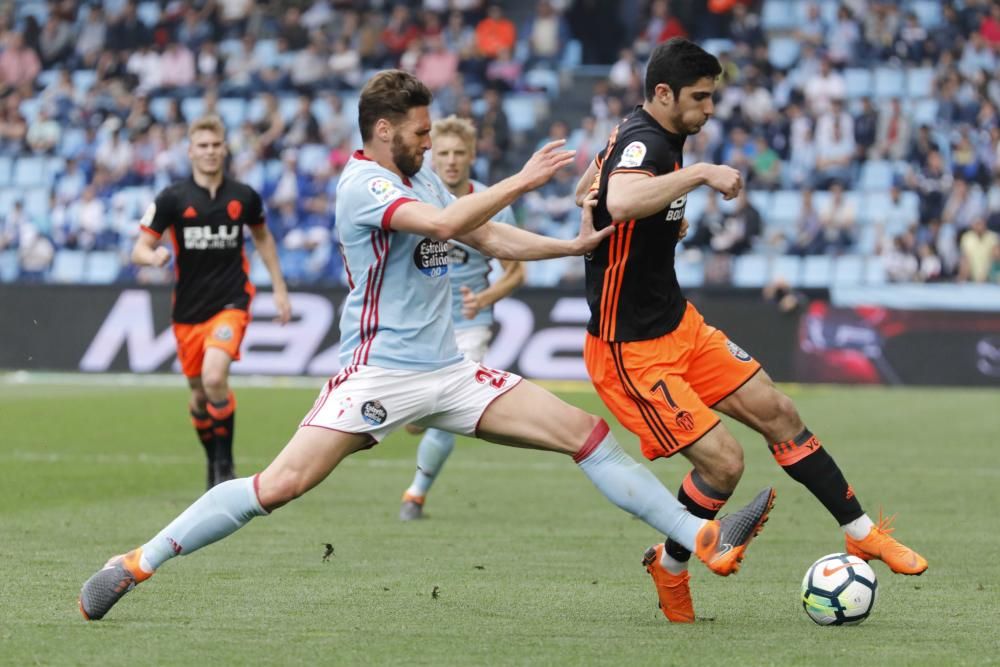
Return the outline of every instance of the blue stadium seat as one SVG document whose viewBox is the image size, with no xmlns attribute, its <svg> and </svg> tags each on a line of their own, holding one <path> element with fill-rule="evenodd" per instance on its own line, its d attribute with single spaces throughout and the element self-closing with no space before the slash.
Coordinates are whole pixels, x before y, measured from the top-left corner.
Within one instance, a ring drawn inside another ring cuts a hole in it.
<svg viewBox="0 0 1000 667">
<path fill-rule="evenodd" d="M 279 59 L 279 54 L 276 40 L 270 39 L 263 39 L 256 42 L 254 49 L 254 54 L 260 64 L 265 67 L 276 66 Z"/>
<path fill-rule="evenodd" d="M 750 190 L 748 193 L 748 198 L 751 204 L 761 216 L 765 216 L 771 208 L 772 204 L 772 196 L 771 192 L 763 190 Z"/>
<path fill-rule="evenodd" d="M 0 252 L 0 283 L 10 283 L 17 279 L 19 272 L 19 264 L 16 250 L 5 250 Z"/>
<path fill-rule="evenodd" d="M 846 68 L 843 73 L 847 96 L 850 99 L 858 99 L 872 96 L 872 76 L 871 71 L 866 68 Z"/>
<path fill-rule="evenodd" d="M 41 97 L 33 97 L 22 100 L 19 106 L 19 110 L 29 124 L 30 125 L 37 115 L 42 102 Z"/>
<path fill-rule="evenodd" d="M 873 91 L 876 97 L 881 99 L 890 98 L 903 98 L 906 94 L 904 75 L 901 69 L 890 67 L 879 67 L 874 71 Z"/>
<path fill-rule="evenodd" d="M 704 265 L 701 259 L 695 261 L 687 258 L 683 254 L 678 256 L 675 262 L 675 269 L 679 284 L 684 288 L 701 286 L 704 282 L 705 272 Z"/>
<path fill-rule="evenodd" d="M 0 187 L 4 187 L 12 183 L 13 160 L 9 155 L 0 155 Z"/>
<path fill-rule="evenodd" d="M 876 251 L 876 246 L 880 231 L 873 225 L 868 225 L 859 228 L 857 239 L 855 245 L 857 251 L 862 254 L 868 256 L 874 255 Z"/>
<path fill-rule="evenodd" d="M 538 95 L 520 94 L 506 96 L 503 100 L 503 108 L 507 116 L 511 129 L 518 132 L 524 132 L 535 128 L 538 115 Z"/>
<path fill-rule="evenodd" d="M 181 111 L 185 118 L 191 120 L 198 118 L 203 114 L 204 108 L 204 100 L 200 97 L 184 97 L 181 102 Z"/>
<path fill-rule="evenodd" d="M 847 286 L 861 284 L 864 278 L 865 260 L 864 256 L 851 254 L 837 257 L 834 263 L 833 273 L 831 283 L 835 285 Z"/>
<path fill-rule="evenodd" d="M 284 119 L 287 121 L 291 120 L 295 114 L 298 108 L 298 97 L 294 95 L 282 95 L 278 97 L 278 104 L 280 112 Z"/>
<path fill-rule="evenodd" d="M 913 11 L 917 16 L 921 25 L 926 28 L 931 29 L 939 25 L 942 19 L 942 9 L 940 0 L 913 0 L 909 4 L 909 9 Z"/>
<path fill-rule="evenodd" d="M 761 24 L 764 30 L 769 32 L 773 31 L 788 30 L 794 28 L 796 24 L 797 18 L 794 8 L 794 3 L 787 0 L 765 0 L 761 12 Z"/>
<path fill-rule="evenodd" d="M 84 93 L 92 87 L 96 81 L 96 70 L 75 70 L 72 74 L 72 80 L 74 88 L 78 93 Z"/>
<path fill-rule="evenodd" d="M 49 189 L 46 187 L 35 187 L 22 190 L 25 213 L 31 218 L 36 219 L 46 216 L 49 208 Z"/>
<path fill-rule="evenodd" d="M 48 185 L 48 180 L 46 172 L 46 163 L 44 158 L 35 156 L 29 157 L 22 157 L 18 159 L 14 167 L 14 171 L 12 181 L 15 186 L 22 187 L 34 187 Z"/>
<path fill-rule="evenodd" d="M 806 257 L 802 260 L 801 271 L 801 285 L 804 287 L 826 287 L 830 285 L 832 276 L 833 265 L 833 261 L 831 257 L 827 255 L 815 255 Z"/>
<path fill-rule="evenodd" d="M 939 103 L 937 99 L 933 98 L 918 99 L 913 103 L 911 114 L 913 121 L 917 126 L 924 125 L 934 125 L 937 118 Z"/>
<path fill-rule="evenodd" d="M 307 173 L 313 173 L 328 163 L 330 151 L 325 145 L 317 144 L 308 144 L 301 147 L 298 153 L 298 165 L 301 170 Z"/>
<path fill-rule="evenodd" d="M 56 81 L 59 75 L 59 70 L 53 69 L 48 69 L 40 72 L 36 79 L 36 84 L 43 87 L 47 87 Z"/>
<path fill-rule="evenodd" d="M 159 21 L 161 12 L 158 2 L 149 1 L 138 3 L 136 14 L 138 19 L 149 28 L 155 27 Z"/>
<path fill-rule="evenodd" d="M 799 42 L 795 39 L 790 37 L 772 37 L 768 43 L 768 59 L 771 65 L 780 69 L 788 69 L 798 60 L 800 48 Z"/>
<path fill-rule="evenodd" d="M 924 98 L 933 95 L 934 81 L 934 69 L 929 67 L 915 67 L 907 70 L 906 75 L 906 89 L 907 95 L 911 98 Z"/>
<path fill-rule="evenodd" d="M 560 86 L 559 75 L 554 70 L 548 69 L 532 69 L 525 73 L 524 78 L 524 82 L 527 87 L 532 90 L 543 90 L 551 97 L 556 97 L 559 93 Z"/>
<path fill-rule="evenodd" d="M 91 284 L 109 284 L 114 282 L 117 278 L 121 269 L 121 263 L 117 253 L 113 251 L 93 251 L 88 254 L 86 261 L 86 270 L 84 278 L 84 282 Z"/>
<path fill-rule="evenodd" d="M 0 212 L 5 212 L 10 211 L 15 201 L 19 201 L 21 198 L 21 189 L 14 187 L 8 187 L 4 188 L 0 188 Z"/>
<path fill-rule="evenodd" d="M 763 255 L 741 255 L 734 258 L 732 265 L 732 284 L 737 287 L 763 287 L 769 280 L 769 258 Z"/>
<path fill-rule="evenodd" d="M 40 0 L 20 0 L 17 2 L 13 3 L 16 13 L 16 17 L 20 22 L 30 16 L 37 20 L 39 25 L 44 25 L 48 17 L 48 10 L 47 3 Z"/>
<path fill-rule="evenodd" d="M 894 174 L 894 168 L 891 162 L 883 160 L 868 160 L 862 166 L 860 178 L 860 187 L 864 190 L 868 191 L 877 190 L 888 190 L 892 185 Z"/>
<path fill-rule="evenodd" d="M 762 211 L 762 215 L 767 219 L 790 221 L 797 220 L 801 211 L 802 205 L 801 192 L 794 190 L 777 190 L 773 194 L 770 211 L 766 212 Z"/>
<path fill-rule="evenodd" d="M 706 206 L 709 193 L 708 188 L 699 188 L 690 192 L 687 197 L 685 212 L 685 216 L 688 220 L 692 230 L 688 233 L 693 233 L 695 227 L 702 215 Z"/>
<path fill-rule="evenodd" d="M 802 261 L 801 257 L 790 255 L 783 255 L 774 258 L 771 275 L 773 280 L 784 279 L 790 286 L 797 286 L 801 285 Z"/>
<path fill-rule="evenodd" d="M 78 250 L 64 250 L 57 251 L 49 276 L 49 281 L 59 283 L 78 283 L 82 282 L 85 274 L 85 267 L 86 253 Z"/>
<path fill-rule="evenodd" d="M 150 112 L 155 118 L 161 122 L 163 122 L 167 115 L 170 104 L 170 99 L 165 97 L 154 97 L 150 99 L 149 107 Z"/>
<path fill-rule="evenodd" d="M 64 155 L 72 156 L 76 154 L 79 150 L 83 148 L 86 142 L 86 132 L 83 128 L 75 127 L 65 127 L 62 133 L 60 143 L 60 153 Z"/>
<path fill-rule="evenodd" d="M 875 256 L 870 256 L 867 260 L 866 264 L 865 279 L 865 283 L 869 285 L 882 285 L 889 281 L 883 263 L 879 257 Z"/>
<path fill-rule="evenodd" d="M 726 38 L 712 38 L 704 40 L 701 44 L 702 48 L 713 55 L 717 56 L 725 52 L 731 53 L 735 46 L 733 40 Z"/>
<path fill-rule="evenodd" d="M 244 119 L 244 112 L 246 107 L 246 103 L 243 99 L 223 97 L 218 100 L 217 108 L 220 115 L 227 128 L 231 131 L 235 131 L 242 123 Z"/>
<path fill-rule="evenodd" d="M 565 69 L 574 69 L 580 66 L 582 62 L 582 57 L 583 49 L 582 44 L 577 40 L 573 39 L 568 41 L 564 48 L 560 64 L 560 68 Z"/>
</svg>

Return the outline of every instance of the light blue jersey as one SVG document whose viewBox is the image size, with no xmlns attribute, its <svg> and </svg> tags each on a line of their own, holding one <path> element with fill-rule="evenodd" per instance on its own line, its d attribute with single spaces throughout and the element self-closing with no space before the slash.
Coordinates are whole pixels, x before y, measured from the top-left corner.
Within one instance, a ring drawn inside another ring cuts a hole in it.
<svg viewBox="0 0 1000 667">
<path fill-rule="evenodd" d="M 493 325 L 493 307 L 481 309 L 473 319 L 467 319 L 462 316 L 462 298 L 460 286 L 467 286 L 476 294 L 488 288 L 488 275 L 490 271 L 490 258 L 471 247 L 456 241 L 451 241 L 452 249 L 450 253 L 450 277 L 452 289 L 452 310 L 453 322 L 456 329 L 474 327 L 489 326 Z M 508 206 L 492 219 L 495 221 L 515 225 L 516 221 L 512 209 Z M 488 186 L 470 179 L 470 193 L 484 191 Z"/>
<path fill-rule="evenodd" d="M 347 164 L 337 185 L 336 226 L 348 273 L 350 289 L 340 320 L 341 342 L 339 358 L 342 367 L 365 365 L 402 370 L 434 370 L 463 360 L 456 344 L 450 309 L 451 292 L 449 278 L 449 243 L 389 229 L 389 222 L 394 212 L 402 203 L 421 201 L 444 209 L 454 198 L 427 164 L 412 179 L 403 179 L 356 151 Z"/>
</svg>

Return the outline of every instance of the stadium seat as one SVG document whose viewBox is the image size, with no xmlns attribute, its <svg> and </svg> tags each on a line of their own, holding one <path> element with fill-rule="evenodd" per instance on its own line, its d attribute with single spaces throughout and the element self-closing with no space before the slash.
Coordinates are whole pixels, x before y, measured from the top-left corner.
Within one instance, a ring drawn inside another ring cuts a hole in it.
<svg viewBox="0 0 1000 667">
<path fill-rule="evenodd" d="M 136 9 L 137 18 L 150 29 L 156 26 L 159 21 L 161 12 L 158 2 L 149 1 L 139 3 Z"/>
<path fill-rule="evenodd" d="M 269 287 L 271 283 L 270 275 L 258 252 L 251 253 L 250 268 L 250 272 L 249 277 L 252 283 L 258 287 Z"/>
<path fill-rule="evenodd" d="M 46 216 L 49 208 L 49 188 L 45 187 L 32 187 L 22 191 L 24 207 L 25 212 L 31 219 L 37 219 Z"/>
<path fill-rule="evenodd" d="M 166 118 L 170 104 L 170 99 L 165 97 L 154 97 L 150 99 L 149 106 L 150 112 L 158 121 L 163 122 Z"/>
<path fill-rule="evenodd" d="M 774 37 L 768 41 L 768 59 L 771 65 L 777 68 L 785 70 L 790 68 L 797 60 L 799 56 L 800 47 L 799 43 L 796 39 L 789 37 Z"/>
<path fill-rule="evenodd" d="M 866 68 L 846 68 L 843 73 L 847 96 L 850 99 L 858 99 L 872 96 L 872 75 L 870 70 Z"/>
<path fill-rule="evenodd" d="M 48 10 L 47 3 L 40 0 L 20 0 L 12 4 L 16 12 L 16 17 L 20 22 L 30 16 L 35 18 L 39 25 L 44 25 L 48 17 Z"/>
<path fill-rule="evenodd" d="M 879 67 L 874 71 L 873 90 L 875 97 L 882 99 L 891 98 L 903 98 L 906 94 L 904 75 L 901 69 L 890 67 Z"/>
<path fill-rule="evenodd" d="M 243 99 L 225 97 L 219 99 L 217 105 L 218 112 L 226 126 L 232 132 L 241 125 L 244 119 L 244 112 L 246 107 L 246 103 Z"/>
<path fill-rule="evenodd" d="M 769 280 L 769 258 L 763 255 L 743 255 L 735 257 L 732 264 L 732 284 L 737 287 L 763 287 Z"/>
<path fill-rule="evenodd" d="M 278 97 L 278 105 L 281 115 L 286 121 L 290 121 L 294 116 L 298 108 L 298 97 L 293 95 L 282 95 Z"/>
<path fill-rule="evenodd" d="M 914 0 L 909 4 L 909 9 L 913 11 L 917 16 L 921 25 L 929 30 L 939 25 L 942 19 L 941 4 L 940 0 Z"/>
<path fill-rule="evenodd" d="M 82 282 L 85 274 L 85 267 L 86 253 L 78 250 L 64 250 L 57 251 L 55 256 L 49 278 L 49 282 L 64 283 L 78 283 Z"/>
<path fill-rule="evenodd" d="M 568 41 L 563 50 L 560 64 L 560 68 L 565 69 L 576 69 L 582 62 L 583 45 L 577 40 L 573 39 Z"/>
<path fill-rule="evenodd" d="M 701 286 L 704 282 L 705 272 L 704 265 L 701 259 L 695 260 L 688 259 L 683 255 L 679 255 L 675 262 L 675 269 L 679 284 L 683 288 Z"/>
<path fill-rule="evenodd" d="M 882 285 L 889 281 L 881 258 L 876 256 L 871 256 L 866 260 L 865 283 L 869 285 Z"/>
<path fill-rule="evenodd" d="M 727 52 L 731 53 L 735 46 L 733 40 L 726 38 L 711 38 L 703 41 L 701 45 L 704 50 L 716 56 L 720 55 L 722 53 Z"/>
<path fill-rule="evenodd" d="M 113 251 L 93 251 L 88 254 L 86 261 L 86 271 L 84 277 L 84 282 L 91 284 L 109 284 L 114 282 L 117 278 L 121 269 L 121 263 L 117 253 Z"/>
<path fill-rule="evenodd" d="M 96 80 L 96 70 L 75 70 L 72 74 L 72 80 L 74 88 L 77 93 L 85 93 L 93 86 Z"/>
<path fill-rule="evenodd" d="M 64 155 L 73 156 L 77 154 L 84 146 L 86 142 L 86 133 L 84 129 L 76 127 L 65 127 L 61 136 L 59 152 Z"/>
<path fill-rule="evenodd" d="M 831 284 L 836 285 L 845 286 L 858 285 L 864 280 L 864 268 L 865 260 L 864 256 L 851 254 L 837 257 L 834 263 Z"/>
<path fill-rule="evenodd" d="M 802 272 L 802 258 L 792 255 L 783 255 L 774 258 L 772 266 L 771 280 L 784 279 L 790 286 L 798 286 L 801 284 Z"/>
<path fill-rule="evenodd" d="M 892 186 L 894 175 L 894 169 L 891 162 L 883 160 L 868 160 L 862 166 L 860 178 L 860 187 L 864 190 L 868 191 L 877 190 L 887 190 Z"/>
<path fill-rule="evenodd" d="M 929 67 L 918 67 L 908 69 L 906 73 L 906 89 L 907 95 L 911 98 L 924 98 L 933 95 L 934 81 L 934 69 Z"/>
<path fill-rule="evenodd" d="M 0 155 L 0 187 L 5 187 L 12 183 L 13 159 L 7 155 Z"/>
<path fill-rule="evenodd" d="M 298 165 L 300 170 L 310 174 L 315 172 L 328 163 L 330 151 L 325 145 L 317 144 L 306 144 L 301 147 L 298 153 Z"/>
<path fill-rule="evenodd" d="M 855 245 L 857 251 L 864 255 L 870 256 L 876 254 L 876 247 L 880 231 L 873 225 L 868 225 L 859 228 L 857 239 Z"/>
<path fill-rule="evenodd" d="M 31 97 L 20 102 L 19 109 L 21 113 L 29 124 L 30 125 L 36 117 L 41 106 L 42 101 L 40 97 Z"/>
<path fill-rule="evenodd" d="M 523 94 L 518 94 L 505 97 L 502 104 L 512 130 L 519 132 L 525 132 L 535 128 L 538 116 L 543 114 L 538 113 L 539 100 L 537 95 Z"/>
<path fill-rule="evenodd" d="M 772 196 L 771 192 L 764 190 L 748 190 L 748 198 L 752 206 L 763 216 L 770 210 L 772 203 Z"/>
<path fill-rule="evenodd" d="M 49 184 L 46 172 L 46 163 L 44 158 L 35 156 L 19 158 L 15 164 L 12 182 L 15 186 L 23 188 L 41 186 Z"/>
<path fill-rule="evenodd" d="M 829 286 L 831 282 L 833 266 L 833 259 L 827 255 L 815 255 L 806 257 L 802 260 L 801 269 L 801 285 L 804 287 L 811 287 L 816 288 Z"/>
<path fill-rule="evenodd" d="M 0 252 L 0 283 L 7 283 L 15 281 L 19 274 L 19 264 L 16 250 L 5 250 Z"/>
<path fill-rule="evenodd" d="M 259 63 L 263 66 L 267 67 L 276 65 L 279 57 L 277 41 L 272 39 L 263 39 L 257 41 L 254 48 L 254 55 Z"/>
<path fill-rule="evenodd" d="M 792 221 L 797 220 L 800 214 L 802 206 L 801 192 L 794 190 L 778 190 L 773 193 L 770 209 L 768 212 L 761 211 L 762 215 L 767 219 L 778 219 L 788 221 Z"/>
<path fill-rule="evenodd" d="M 181 111 L 185 118 L 192 120 L 202 116 L 204 109 L 204 100 L 200 97 L 184 97 L 181 102 Z"/>
<path fill-rule="evenodd" d="M 36 84 L 44 88 L 46 88 L 57 80 L 59 75 L 59 70 L 55 69 L 47 69 L 40 72 L 36 79 Z"/>
<path fill-rule="evenodd" d="M 14 187 L 7 187 L 3 188 L 0 188 L 0 212 L 4 212 L 6 216 L 6 212 L 11 210 L 14 202 L 21 200 L 21 190 Z"/>
<path fill-rule="evenodd" d="M 525 73 L 524 78 L 524 82 L 527 88 L 531 90 L 541 90 L 546 92 L 550 97 L 554 97 L 558 96 L 560 87 L 559 75 L 554 71 L 550 69 L 532 69 Z"/>
<path fill-rule="evenodd" d="M 765 0 L 761 12 L 761 25 L 765 31 L 779 31 L 792 29 L 796 24 L 797 16 L 794 10 L 794 3 L 784 0 Z"/>
<path fill-rule="evenodd" d="M 913 121 L 917 126 L 924 125 L 934 125 L 937 118 L 939 104 L 937 99 L 933 98 L 918 99 L 913 104 L 911 113 Z"/>
</svg>

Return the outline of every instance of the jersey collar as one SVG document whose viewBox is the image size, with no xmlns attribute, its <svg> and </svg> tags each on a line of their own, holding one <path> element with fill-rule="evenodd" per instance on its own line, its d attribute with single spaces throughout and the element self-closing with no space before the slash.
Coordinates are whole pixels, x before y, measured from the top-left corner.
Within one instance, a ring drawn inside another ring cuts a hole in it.
<svg viewBox="0 0 1000 667">
<path fill-rule="evenodd" d="M 359 149 L 354 152 L 352 157 L 359 160 L 375 162 L 375 161 L 365 155 L 364 155 L 363 151 Z M 412 187 L 412 184 L 408 176 L 402 175 L 401 177 L 404 184 L 408 187 Z"/>
<path fill-rule="evenodd" d="M 686 135 L 676 134 L 668 130 L 653 117 L 653 116 L 643 109 L 640 104 L 635 107 L 635 113 L 639 114 L 648 124 L 662 132 L 673 147 L 678 151 L 682 151 L 686 140 Z"/>
</svg>

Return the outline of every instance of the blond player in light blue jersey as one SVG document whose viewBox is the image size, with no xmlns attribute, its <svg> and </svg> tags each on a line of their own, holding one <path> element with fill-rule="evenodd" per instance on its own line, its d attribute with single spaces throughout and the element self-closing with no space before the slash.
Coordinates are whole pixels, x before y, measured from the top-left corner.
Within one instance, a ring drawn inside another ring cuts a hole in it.
<svg viewBox="0 0 1000 667">
<path fill-rule="evenodd" d="M 507 296 L 524 282 L 525 273 L 523 265 L 515 260 L 501 260 L 502 274 L 491 284 L 488 278 L 491 271 L 491 259 L 473 247 L 453 240 L 449 253 L 449 269 L 452 297 L 452 320 L 459 349 L 466 359 L 476 362 L 483 362 L 492 336 L 493 304 Z M 432 123 L 432 168 L 455 198 L 488 189 L 485 185 L 471 178 L 471 167 L 475 158 L 476 130 L 471 121 L 453 116 Z M 400 510 L 400 519 L 406 521 L 424 517 L 423 509 L 431 487 L 454 448 L 455 435 L 439 429 L 428 429 L 423 435 L 417 450 L 416 471 L 412 482 L 404 493 Z M 507 207 L 494 217 L 494 221 L 514 225 L 516 221 L 512 209 Z M 410 424 L 406 429 L 413 434 L 423 430 Z"/>
<path fill-rule="evenodd" d="M 267 515 L 321 483 L 349 454 L 375 446 L 391 432 L 409 423 L 516 447 L 540 449 L 569 455 L 605 498 L 691 550 L 715 572 L 723 576 L 735 572 L 750 540 L 759 532 L 773 503 L 773 489 L 764 489 L 748 506 L 721 520 L 705 520 L 690 514 L 656 477 L 622 450 L 604 420 L 570 405 L 540 387 L 513 374 L 464 359 L 456 344 L 452 322 L 448 256 L 450 239 L 457 239 L 492 257 L 527 260 L 584 254 L 614 234 L 613 227 L 595 233 L 592 223 L 593 197 L 586 200 L 578 237 L 569 241 L 548 238 L 490 220 L 523 194 L 542 185 L 573 159 L 573 152 L 561 150 L 562 142 L 552 142 L 534 154 L 518 173 L 486 190 L 455 199 L 432 170 L 423 167 L 424 152 L 431 147 L 430 90 L 409 73 L 391 69 L 375 75 L 363 88 L 359 104 L 359 123 L 364 146 L 347 163 L 337 187 L 336 224 L 352 282 L 341 319 L 340 373 L 330 379 L 286 446 L 261 473 L 215 485 L 145 544 L 112 558 L 83 584 L 78 604 L 86 619 L 100 619 L 129 591 L 152 576 L 167 560 L 196 551 L 237 531 L 255 517 Z"/>
</svg>

